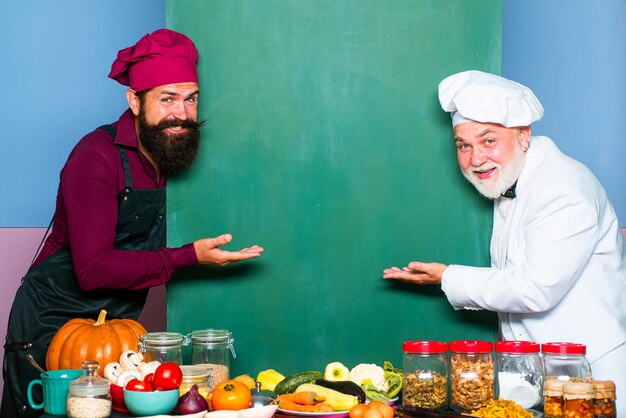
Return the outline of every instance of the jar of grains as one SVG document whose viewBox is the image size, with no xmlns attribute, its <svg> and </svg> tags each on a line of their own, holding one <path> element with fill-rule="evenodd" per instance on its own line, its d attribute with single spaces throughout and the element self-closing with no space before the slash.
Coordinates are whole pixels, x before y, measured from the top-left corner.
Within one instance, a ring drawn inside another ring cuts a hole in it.
<svg viewBox="0 0 626 418">
<path fill-rule="evenodd" d="M 450 378 L 451 386 L 449 407 L 457 412 L 469 412 L 485 406 L 489 401 L 494 399 L 494 378 L 493 355 L 493 344 L 487 341 L 471 340 L 458 340 L 449 343 L 450 359 Z"/>
<path fill-rule="evenodd" d="M 169 362 L 173 362 L 179 365 L 183 365 L 182 356 L 182 346 L 188 344 L 188 338 L 179 333 L 173 332 L 149 332 L 141 337 L 141 341 L 139 343 L 140 351 L 143 355 L 143 362 L 158 361 L 161 363 Z"/>
<path fill-rule="evenodd" d="M 594 393 L 593 410 L 595 418 L 614 418 L 617 416 L 616 411 L 616 406 L 615 402 L 616 398 L 616 387 L 614 382 L 610 380 L 602 381 L 596 381 L 592 381 Z"/>
<path fill-rule="evenodd" d="M 563 396 L 563 387 L 567 381 L 554 379 L 544 381 L 543 391 L 544 397 L 544 412 L 545 418 L 560 418 L 564 417 L 564 413 L 563 409 L 564 405 Z"/>
<path fill-rule="evenodd" d="M 409 408 L 414 407 L 432 410 L 445 410 L 448 405 L 447 394 L 448 366 L 447 355 L 448 347 L 447 343 L 435 341 L 409 341 L 403 343 L 403 406 Z"/>
<path fill-rule="evenodd" d="M 81 365 L 84 375 L 70 382 L 67 403 L 67 416 L 70 418 L 105 418 L 111 416 L 112 402 L 110 394 L 110 382 L 98 376 L 97 371 L 100 364 L 96 361 L 83 361 Z"/>
<path fill-rule="evenodd" d="M 570 418 L 593 418 L 593 386 L 591 383 L 581 382 L 566 382 L 563 388 L 564 412 L 564 416 Z"/>
<path fill-rule="evenodd" d="M 586 346 L 582 344 L 563 342 L 542 343 L 541 347 L 543 358 L 545 380 L 553 379 L 568 380 L 575 382 L 585 382 L 590 383 L 592 378 L 591 366 L 586 358 Z"/>
<path fill-rule="evenodd" d="M 192 331 L 191 336 L 191 360 L 192 364 L 206 366 L 209 372 L 209 387 L 211 391 L 217 384 L 229 379 L 230 373 L 230 355 L 236 358 L 233 344 L 234 340 L 228 330 L 218 329 L 208 329 Z"/>
<path fill-rule="evenodd" d="M 524 408 L 529 409 L 540 406 L 542 401 L 543 373 L 543 368 L 540 356 L 540 345 L 534 342 L 526 341 L 499 341 L 495 344 L 496 386 L 495 397 L 514 401 Z"/>
<path fill-rule="evenodd" d="M 199 394 L 205 398 L 210 393 L 209 384 L 209 371 L 207 367 L 202 365 L 184 365 L 180 366 L 182 373 L 182 381 L 179 389 L 181 396 L 190 390 L 193 385 L 197 385 Z"/>
</svg>

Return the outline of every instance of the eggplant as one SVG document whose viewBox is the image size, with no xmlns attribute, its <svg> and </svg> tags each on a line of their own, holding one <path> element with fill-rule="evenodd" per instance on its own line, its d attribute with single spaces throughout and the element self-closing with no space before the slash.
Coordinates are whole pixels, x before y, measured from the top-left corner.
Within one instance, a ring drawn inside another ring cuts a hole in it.
<svg viewBox="0 0 626 418">
<path fill-rule="evenodd" d="M 366 399 L 366 395 L 362 388 L 354 382 L 350 381 L 332 381 L 321 379 L 314 382 L 314 383 L 320 386 L 335 390 L 342 393 L 354 396 L 357 398 L 359 403 L 365 403 Z"/>
</svg>

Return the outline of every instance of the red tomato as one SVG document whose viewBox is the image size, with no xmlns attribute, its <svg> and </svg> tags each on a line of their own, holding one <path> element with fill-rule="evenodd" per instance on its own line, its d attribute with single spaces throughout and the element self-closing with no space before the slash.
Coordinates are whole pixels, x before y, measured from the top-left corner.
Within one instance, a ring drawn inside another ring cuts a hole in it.
<svg viewBox="0 0 626 418">
<path fill-rule="evenodd" d="M 166 362 L 157 367 L 152 378 L 152 384 L 155 390 L 170 390 L 179 388 L 182 381 L 182 371 L 176 363 L 172 362 Z"/>
<path fill-rule="evenodd" d="M 154 373 L 150 373 L 145 375 L 143 381 L 152 384 L 153 376 L 154 378 Z"/>
<path fill-rule="evenodd" d="M 211 403 L 213 410 L 240 410 L 250 407 L 252 400 L 252 395 L 250 389 L 244 383 L 233 380 L 228 380 L 218 384 L 212 392 Z"/>
<path fill-rule="evenodd" d="M 132 391 L 149 392 L 154 391 L 154 390 L 153 386 L 149 383 L 138 379 L 131 379 L 127 384 L 125 388 Z"/>
</svg>

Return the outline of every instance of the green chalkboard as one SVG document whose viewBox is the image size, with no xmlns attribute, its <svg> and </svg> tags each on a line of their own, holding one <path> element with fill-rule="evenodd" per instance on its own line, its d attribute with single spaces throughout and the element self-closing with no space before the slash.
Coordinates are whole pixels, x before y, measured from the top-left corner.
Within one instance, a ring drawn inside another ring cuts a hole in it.
<svg viewBox="0 0 626 418">
<path fill-rule="evenodd" d="M 496 320 L 493 314 L 452 310 L 439 287 L 419 287 L 382 279 L 382 269 L 415 260 L 488 265 L 488 243 L 491 231 L 491 206 L 463 179 L 456 161 L 449 116 L 440 109 L 436 95 L 438 82 L 451 73 L 472 68 L 500 73 L 502 25 L 502 0 L 169 0 L 167 5 L 167 26 L 191 36 L 200 51 L 201 118 L 206 119 L 200 155 L 192 170 L 168 183 L 168 245 L 177 246 L 200 238 L 230 232 L 235 237 L 228 250 L 259 243 L 267 250 L 261 258 L 225 268 L 200 266 L 176 272 L 167 289 L 167 329 L 184 333 L 208 327 L 232 330 L 237 357 L 232 363 L 233 375 L 273 368 L 285 374 L 314 369 L 322 370 L 330 361 L 340 361 L 349 367 L 361 362 L 381 364 L 386 359 L 401 367 L 401 342 L 416 339 L 496 339 Z"/>
</svg>

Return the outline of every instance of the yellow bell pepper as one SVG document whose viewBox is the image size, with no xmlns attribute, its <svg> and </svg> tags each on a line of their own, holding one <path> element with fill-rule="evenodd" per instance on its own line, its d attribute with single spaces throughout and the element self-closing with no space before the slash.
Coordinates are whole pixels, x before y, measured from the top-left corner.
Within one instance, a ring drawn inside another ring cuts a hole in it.
<svg viewBox="0 0 626 418">
<path fill-rule="evenodd" d="M 265 390 L 274 391 L 277 384 L 285 378 L 285 376 L 276 371 L 272 369 L 268 369 L 263 371 L 259 372 L 256 379 L 257 383 L 261 383 L 261 390 Z"/>
</svg>

